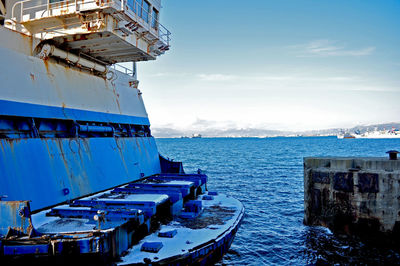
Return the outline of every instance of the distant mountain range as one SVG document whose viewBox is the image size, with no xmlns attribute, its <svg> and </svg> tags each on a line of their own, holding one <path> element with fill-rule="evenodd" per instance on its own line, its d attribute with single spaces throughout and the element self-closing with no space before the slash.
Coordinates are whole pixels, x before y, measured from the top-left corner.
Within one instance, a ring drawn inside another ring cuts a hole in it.
<svg viewBox="0 0 400 266">
<path fill-rule="evenodd" d="M 358 132 L 362 134 L 369 131 L 370 132 L 376 130 L 380 131 L 383 130 L 390 130 L 393 128 L 399 129 L 400 127 L 400 123 L 382 123 L 384 124 L 363 125 L 356 126 L 351 128 L 337 128 L 322 130 L 315 130 L 307 131 L 300 133 L 303 135 L 317 136 L 324 135 L 336 135 L 342 133 L 353 133 Z"/>
<path fill-rule="evenodd" d="M 228 129 L 213 129 L 195 130 L 197 131 L 191 130 L 187 130 L 183 131 L 170 128 L 152 128 L 152 134 L 156 137 L 167 138 L 172 137 L 170 138 L 183 137 L 190 137 L 194 134 L 200 134 L 204 137 L 253 137 L 276 136 L 285 136 L 290 135 L 291 132 L 282 131 L 276 130 L 268 130 L 253 128 L 248 128 L 234 129 L 236 128 Z"/>
<path fill-rule="evenodd" d="M 190 137 L 194 134 L 200 134 L 204 137 L 265 137 L 288 136 L 335 136 L 341 133 L 351 133 L 358 132 L 362 134 L 368 131 L 381 130 L 389 130 L 393 127 L 399 129 L 400 127 L 400 123 L 386 123 L 382 124 L 366 125 L 361 125 L 350 128 L 336 128 L 320 130 L 301 131 L 295 132 L 291 131 L 271 130 L 255 128 L 234 128 L 226 129 L 206 128 L 202 130 L 179 130 L 167 127 L 152 128 L 152 133 L 155 137 L 164 138 L 169 138 Z"/>
</svg>

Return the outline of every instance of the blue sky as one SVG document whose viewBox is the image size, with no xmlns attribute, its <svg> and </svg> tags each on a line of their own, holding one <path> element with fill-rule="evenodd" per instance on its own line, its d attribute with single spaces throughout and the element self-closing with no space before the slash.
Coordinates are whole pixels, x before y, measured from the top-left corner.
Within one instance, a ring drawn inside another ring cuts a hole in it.
<svg viewBox="0 0 400 266">
<path fill-rule="evenodd" d="M 174 0 L 164 0 L 161 21 L 172 33 L 172 49 L 155 61 L 138 63 L 140 85 L 153 128 L 168 127 L 179 129 L 228 128 L 251 128 L 297 130 L 319 129 L 337 127 L 350 127 L 355 125 L 388 122 L 400 122 L 400 0 L 371 1 L 367 0 L 354 1 L 258 0 L 254 1 L 216 0 L 190 1 Z"/>
</svg>

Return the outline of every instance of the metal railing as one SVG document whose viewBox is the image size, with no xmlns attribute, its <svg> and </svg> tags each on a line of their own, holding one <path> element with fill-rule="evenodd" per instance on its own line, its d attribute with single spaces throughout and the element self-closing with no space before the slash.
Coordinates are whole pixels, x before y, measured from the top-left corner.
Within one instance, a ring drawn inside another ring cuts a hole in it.
<svg viewBox="0 0 400 266">
<path fill-rule="evenodd" d="M 139 2 L 138 0 L 121 0 L 121 7 L 128 6 L 128 11 L 130 16 L 135 18 L 136 21 L 142 22 L 146 25 L 141 25 L 151 32 L 152 31 L 157 33 L 159 39 L 163 42 L 168 46 L 170 45 L 171 37 L 171 32 L 159 22 L 158 13 L 154 16 L 152 10 L 149 10 L 151 6 L 146 10 L 143 5 L 145 0 Z"/>
<path fill-rule="evenodd" d="M 19 22 L 22 22 L 24 15 L 29 14 L 29 12 L 42 11 L 41 17 L 39 18 L 45 17 L 45 13 L 47 16 L 51 16 L 53 10 L 62 9 L 68 9 L 71 7 L 75 7 L 75 10 L 71 9 L 70 12 L 79 12 L 79 5 L 85 4 L 89 4 L 98 3 L 98 1 L 94 0 L 83 1 L 81 0 L 62 0 L 58 1 L 52 0 L 47 0 L 47 2 L 43 4 L 27 6 L 27 8 L 25 4 L 29 2 L 34 3 L 36 0 L 24 0 L 15 3 L 12 8 L 12 12 L 11 13 L 13 18 L 17 19 L 15 9 L 20 5 L 20 13 Z M 113 1 L 108 3 L 114 3 Z"/>
<path fill-rule="evenodd" d="M 22 21 L 24 6 L 25 3 L 33 1 L 31 0 L 24 0 L 22 1 L 16 2 L 12 7 L 11 18 L 13 19 L 17 19 L 16 16 L 15 9 L 19 4 L 20 8 L 20 19 L 19 23 L 20 22 Z"/>
<path fill-rule="evenodd" d="M 132 69 L 129 68 L 124 66 L 119 63 L 117 63 L 109 67 L 112 69 L 118 71 L 131 76 L 134 77 L 136 73 L 136 68 L 135 64 L 132 65 Z"/>
<path fill-rule="evenodd" d="M 144 1 L 130 0 L 101 1 L 95 0 L 60 0 L 62 1 L 47 0 L 47 3 L 36 5 L 27 6 L 27 3 L 34 3 L 36 0 L 22 0 L 14 4 L 12 8 L 12 18 L 18 22 L 22 22 L 25 14 L 26 16 L 30 12 L 41 12 L 40 18 L 52 16 L 55 10 L 64 9 L 69 10 L 68 13 L 77 13 L 82 6 L 86 6 L 95 3 L 97 9 L 101 3 L 101 8 L 111 7 L 117 9 L 120 5 L 120 10 L 134 22 L 139 22 L 140 26 L 154 35 L 167 46 L 170 46 L 171 36 L 171 32 L 159 22 L 158 13 L 153 16 L 153 10 L 149 11 L 150 7 L 146 10 L 143 6 Z M 20 11 L 18 20 L 17 16 L 16 9 L 19 6 Z"/>
</svg>

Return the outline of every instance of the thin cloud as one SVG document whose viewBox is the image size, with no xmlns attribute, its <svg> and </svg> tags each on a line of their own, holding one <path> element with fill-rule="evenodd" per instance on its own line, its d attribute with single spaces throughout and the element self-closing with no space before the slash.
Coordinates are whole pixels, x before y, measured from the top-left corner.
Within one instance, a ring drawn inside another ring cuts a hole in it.
<svg viewBox="0 0 400 266">
<path fill-rule="evenodd" d="M 208 81 L 229 81 L 239 79 L 239 76 L 234 75 L 216 74 L 201 74 L 197 75 L 201 80 Z"/>
<path fill-rule="evenodd" d="M 146 73 L 142 74 L 148 77 L 157 78 L 159 78 L 180 77 L 190 76 L 192 74 L 187 73 L 171 72 L 159 72 L 157 73 Z"/>
<path fill-rule="evenodd" d="M 249 82 L 253 81 L 264 82 L 317 82 L 315 81 L 322 82 L 342 82 L 361 81 L 362 79 L 358 77 L 354 76 L 341 76 L 315 77 L 296 75 L 290 76 L 284 75 L 280 76 L 260 75 L 231 75 L 221 74 L 215 73 L 217 74 L 201 74 L 195 75 L 202 81 L 213 81 L 217 82 L 234 81 L 242 81 Z"/>
<path fill-rule="evenodd" d="M 374 92 L 400 92 L 400 87 L 383 87 L 379 86 L 375 87 L 362 86 L 358 87 L 350 88 L 349 90 L 353 91 L 357 91 Z"/>
<path fill-rule="evenodd" d="M 229 82 L 233 81 L 247 83 L 253 82 L 267 86 L 273 86 L 283 88 L 294 88 L 299 86 L 305 89 L 321 89 L 335 91 L 349 91 L 372 92 L 400 92 L 400 87 L 381 86 L 377 85 L 375 86 L 368 84 L 372 82 L 368 78 L 357 76 L 322 76 L 284 75 L 280 76 L 266 75 L 236 75 L 214 74 L 199 74 L 195 76 L 204 82 Z M 209 126 L 211 121 L 206 121 L 205 125 Z M 195 123 L 201 124 L 202 120 L 200 119 Z M 255 89 L 258 87 L 253 87 L 251 88 Z M 259 87 L 264 89 L 267 87 Z"/>
<path fill-rule="evenodd" d="M 198 130 L 199 129 L 214 129 L 218 128 L 221 129 L 232 128 L 236 128 L 239 126 L 235 123 L 237 122 L 229 121 L 222 121 L 210 120 L 198 118 L 196 118 L 196 120 L 190 125 L 189 126 L 190 128 Z"/>
<path fill-rule="evenodd" d="M 361 81 L 362 79 L 358 77 L 354 76 L 334 76 L 322 77 L 324 76 L 319 77 L 299 76 L 256 76 L 248 79 L 252 79 L 266 81 L 282 81 L 303 82 L 346 82 Z"/>
<path fill-rule="evenodd" d="M 179 77 L 196 78 L 201 81 L 210 82 L 230 82 L 234 81 L 253 82 L 295 82 L 341 82 L 362 81 L 361 77 L 353 76 L 317 76 L 295 75 L 264 75 L 260 74 L 248 75 L 220 74 L 222 73 L 207 73 L 197 74 L 189 73 L 167 72 L 158 72 L 160 73 L 143 74 L 147 77 L 154 78 L 177 78 Z"/>
<path fill-rule="evenodd" d="M 250 80 L 272 81 L 276 81 L 293 80 L 293 77 L 287 76 L 273 76 L 253 75 L 232 75 L 220 74 L 217 73 L 213 74 L 201 74 L 197 75 L 198 78 L 203 81 L 234 81 L 241 80 L 245 81 Z"/>
<path fill-rule="evenodd" d="M 376 48 L 372 46 L 356 49 L 349 49 L 342 45 L 338 44 L 338 41 L 324 40 L 315 40 L 305 44 L 290 46 L 289 48 L 295 51 L 298 57 L 322 57 L 345 56 L 366 56 L 372 54 Z"/>
</svg>

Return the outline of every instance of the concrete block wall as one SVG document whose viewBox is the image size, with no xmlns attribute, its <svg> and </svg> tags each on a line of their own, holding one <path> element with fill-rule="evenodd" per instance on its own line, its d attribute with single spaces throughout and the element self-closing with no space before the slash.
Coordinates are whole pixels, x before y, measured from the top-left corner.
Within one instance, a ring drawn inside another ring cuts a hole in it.
<svg viewBox="0 0 400 266">
<path fill-rule="evenodd" d="M 349 234 L 370 235 L 383 235 L 395 238 L 400 237 L 400 160 L 390 160 L 386 158 L 332 158 L 324 157 L 320 158 L 310 157 L 304 159 L 304 204 L 305 210 L 304 221 L 305 225 L 320 225 L 328 227 L 333 231 Z"/>
</svg>

